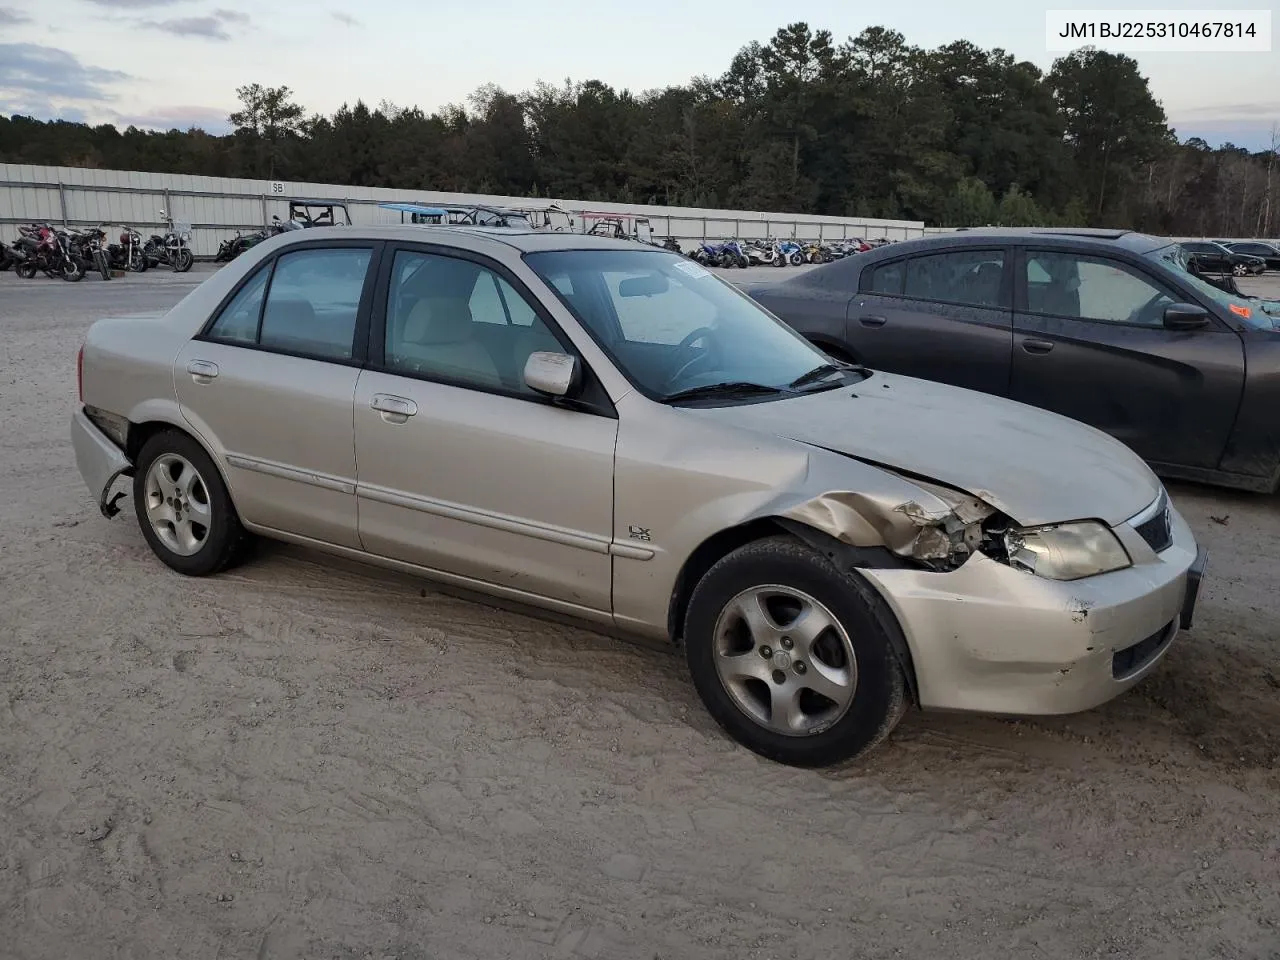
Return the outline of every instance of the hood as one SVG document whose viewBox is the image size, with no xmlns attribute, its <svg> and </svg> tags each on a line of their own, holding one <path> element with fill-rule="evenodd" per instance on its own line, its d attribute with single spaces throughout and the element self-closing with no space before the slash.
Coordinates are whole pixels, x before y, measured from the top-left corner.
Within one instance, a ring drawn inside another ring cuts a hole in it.
<svg viewBox="0 0 1280 960">
<path fill-rule="evenodd" d="M 936 481 L 976 496 L 1024 526 L 1096 518 L 1115 526 L 1138 513 L 1159 495 L 1161 482 L 1136 454 L 1109 435 L 1063 416 L 1009 400 L 943 384 L 877 372 L 858 385 L 783 400 L 717 408 L 686 408 L 689 412 L 828 449 L 864 461 Z"/>
</svg>

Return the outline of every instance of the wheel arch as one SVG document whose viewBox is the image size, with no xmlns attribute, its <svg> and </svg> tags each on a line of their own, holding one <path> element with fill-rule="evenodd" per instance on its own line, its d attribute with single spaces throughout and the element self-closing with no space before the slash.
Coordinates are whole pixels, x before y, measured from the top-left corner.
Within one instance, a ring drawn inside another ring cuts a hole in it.
<svg viewBox="0 0 1280 960">
<path fill-rule="evenodd" d="M 872 583 L 858 573 L 859 568 L 898 569 L 915 566 L 885 547 L 859 547 L 844 543 L 833 536 L 801 522 L 784 517 L 766 516 L 721 530 L 703 540 L 688 556 L 677 575 L 669 606 L 668 619 L 668 634 L 674 642 L 682 639 L 684 622 L 691 596 L 698 582 L 720 559 L 746 544 L 782 534 L 791 535 L 822 555 L 842 573 L 861 582 L 863 590 L 888 635 L 905 678 L 909 696 L 913 703 L 919 703 L 914 663 L 906 637 L 892 609 Z"/>
<path fill-rule="evenodd" d="M 218 454 L 202 436 L 188 425 L 177 423 L 167 419 L 152 418 L 136 421 L 130 420 L 126 436 L 125 453 L 129 460 L 136 466 L 138 457 L 145 444 L 155 435 L 168 431 L 180 433 L 186 436 L 198 445 L 210 459 L 221 480 L 234 507 L 235 507 L 235 494 L 222 459 Z"/>
</svg>

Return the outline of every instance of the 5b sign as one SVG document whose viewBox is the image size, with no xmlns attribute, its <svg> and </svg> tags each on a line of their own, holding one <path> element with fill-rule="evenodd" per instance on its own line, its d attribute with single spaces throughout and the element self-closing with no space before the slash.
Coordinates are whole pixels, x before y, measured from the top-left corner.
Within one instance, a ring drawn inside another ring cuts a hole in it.
<svg viewBox="0 0 1280 960">
<path fill-rule="evenodd" d="M 284 196 L 286 192 L 286 187 L 284 182 L 276 181 L 271 181 L 269 184 L 269 194 L 272 196 Z"/>
</svg>

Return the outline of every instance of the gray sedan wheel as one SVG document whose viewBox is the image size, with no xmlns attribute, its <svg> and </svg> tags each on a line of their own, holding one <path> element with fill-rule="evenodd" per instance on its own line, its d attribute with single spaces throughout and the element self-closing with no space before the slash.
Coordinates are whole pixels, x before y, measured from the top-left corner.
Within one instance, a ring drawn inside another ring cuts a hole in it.
<svg viewBox="0 0 1280 960">
<path fill-rule="evenodd" d="M 145 481 L 145 509 L 153 531 L 168 549 L 181 556 L 190 556 L 198 552 L 208 539 L 212 520 L 212 511 L 207 487 L 203 478 L 191 463 L 177 453 L 165 453 L 155 459 L 148 470 Z"/>
<path fill-rule="evenodd" d="M 709 569 L 694 589 L 686 615 L 683 637 L 693 682 L 713 718 L 740 743 L 771 759 L 799 766 L 824 766 L 848 760 L 874 747 L 891 733 L 906 708 L 906 665 L 898 659 L 906 644 L 891 611 L 871 586 L 854 571 L 841 572 L 828 559 L 790 536 L 776 536 L 750 543 L 726 555 Z"/>
<path fill-rule="evenodd" d="M 155 554 L 171 568 L 186 575 L 201 576 L 219 572 L 237 561 L 243 554 L 248 539 L 222 478 L 211 458 L 191 436 L 177 430 L 164 430 L 147 440 L 136 459 L 133 489 L 135 511 L 142 533 Z"/>
<path fill-rule="evenodd" d="M 843 716 L 853 701 L 857 683 L 857 659 L 847 630 L 825 606 L 801 589 L 773 584 L 747 589 L 725 604 L 715 626 L 715 664 L 718 675 L 737 706 L 767 729 L 785 736 L 803 736 L 831 726 Z"/>
</svg>

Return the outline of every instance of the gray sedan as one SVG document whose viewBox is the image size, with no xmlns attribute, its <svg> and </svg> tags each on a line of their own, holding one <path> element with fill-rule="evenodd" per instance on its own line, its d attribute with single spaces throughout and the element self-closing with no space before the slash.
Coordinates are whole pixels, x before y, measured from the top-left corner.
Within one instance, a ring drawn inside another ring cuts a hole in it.
<svg viewBox="0 0 1280 960">
<path fill-rule="evenodd" d="M 70 424 L 79 468 L 106 517 L 119 512 L 117 478 L 128 477 L 141 533 L 164 564 L 184 575 L 213 575 L 240 560 L 254 536 L 279 538 L 576 618 L 604 629 L 682 642 L 696 688 L 716 720 L 745 746 L 785 763 L 820 766 L 853 757 L 888 736 L 908 705 L 1029 715 L 1084 710 L 1121 693 L 1154 668 L 1191 615 L 1204 558 L 1153 472 L 1122 443 L 1059 415 L 978 393 L 832 361 L 729 285 L 677 254 L 620 240 L 486 228 L 350 228 L 295 231 L 264 242 L 203 283 L 162 318 L 109 318 L 92 325 L 80 354 L 81 405 Z"/>
</svg>

